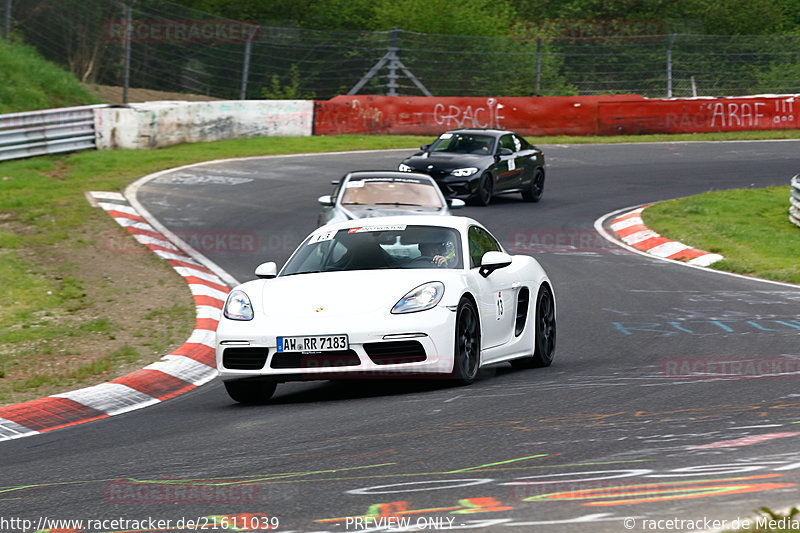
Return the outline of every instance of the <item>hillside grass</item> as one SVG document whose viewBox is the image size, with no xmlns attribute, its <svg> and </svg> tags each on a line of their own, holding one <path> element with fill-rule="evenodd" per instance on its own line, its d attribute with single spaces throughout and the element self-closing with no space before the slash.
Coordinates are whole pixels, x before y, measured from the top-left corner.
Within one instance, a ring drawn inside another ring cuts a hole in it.
<svg viewBox="0 0 800 533">
<path fill-rule="evenodd" d="M 0 85 L 0 114 L 63 107 L 101 103 L 97 96 L 88 91 L 73 74 L 42 58 L 35 48 L 21 43 L 9 42 L 0 38 L 0 71 L 2 78 Z"/>
</svg>

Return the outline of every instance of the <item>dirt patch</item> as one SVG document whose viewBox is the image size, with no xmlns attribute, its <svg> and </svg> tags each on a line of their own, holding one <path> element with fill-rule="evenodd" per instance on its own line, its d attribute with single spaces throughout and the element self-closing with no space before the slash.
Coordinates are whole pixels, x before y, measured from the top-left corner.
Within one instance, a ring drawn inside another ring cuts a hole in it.
<svg viewBox="0 0 800 533">
<path fill-rule="evenodd" d="M 224 100 L 222 99 L 209 96 L 183 93 L 170 92 L 148 89 L 128 88 L 128 103 L 138 103 L 154 101 L 174 100 L 185 101 L 205 101 Z M 110 104 L 121 104 L 123 101 L 123 87 L 88 84 L 86 84 L 87 89 L 94 93 L 103 101 Z"/>
<path fill-rule="evenodd" d="M 165 262 L 137 242 L 105 213 L 98 209 L 85 224 L 60 243 L 20 249 L 20 256 L 47 280 L 48 295 L 28 295 L 62 299 L 59 305 L 46 306 L 7 330 L 0 346 L 0 405 L 12 404 L 104 382 L 143 367 L 180 346 L 191 335 L 195 313 L 194 303 L 186 282 Z"/>
</svg>

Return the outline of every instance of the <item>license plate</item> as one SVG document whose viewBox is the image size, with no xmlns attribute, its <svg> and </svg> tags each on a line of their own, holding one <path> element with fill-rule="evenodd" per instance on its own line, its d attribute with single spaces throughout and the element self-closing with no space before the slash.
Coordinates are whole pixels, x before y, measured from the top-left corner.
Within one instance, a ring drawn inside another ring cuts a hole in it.
<svg viewBox="0 0 800 533">
<path fill-rule="evenodd" d="M 349 350 L 349 345 L 348 336 L 343 334 L 338 335 L 297 336 L 287 337 L 277 337 L 277 352 L 319 352 Z"/>
</svg>

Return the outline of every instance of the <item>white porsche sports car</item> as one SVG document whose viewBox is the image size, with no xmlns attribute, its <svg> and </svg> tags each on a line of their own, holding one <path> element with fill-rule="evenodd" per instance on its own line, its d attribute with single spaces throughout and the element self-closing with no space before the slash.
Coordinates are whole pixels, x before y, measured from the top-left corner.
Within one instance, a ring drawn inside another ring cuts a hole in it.
<svg viewBox="0 0 800 533">
<path fill-rule="evenodd" d="M 556 337 L 556 305 L 551 281 L 537 261 L 528 255 L 509 255 L 481 224 L 465 217 L 417 216 L 349 220 L 320 227 L 304 240 L 279 272 L 273 262 L 259 265 L 254 273 L 260 278 L 237 286 L 228 296 L 216 334 L 217 367 L 230 397 L 241 404 L 267 402 L 280 382 L 360 377 L 395 377 L 412 375 L 447 376 L 465 385 L 474 381 L 480 367 L 507 361 L 516 367 L 549 366 L 554 356 Z"/>
</svg>

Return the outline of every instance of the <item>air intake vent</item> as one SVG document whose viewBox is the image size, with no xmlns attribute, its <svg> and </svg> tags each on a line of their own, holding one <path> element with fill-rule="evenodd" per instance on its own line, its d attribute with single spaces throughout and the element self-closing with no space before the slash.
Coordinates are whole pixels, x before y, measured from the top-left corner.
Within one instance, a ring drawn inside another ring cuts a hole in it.
<svg viewBox="0 0 800 533">
<path fill-rule="evenodd" d="M 515 336 L 520 336 L 524 330 L 527 318 L 529 303 L 529 297 L 530 295 L 528 287 L 523 287 L 518 294 L 515 327 Z"/>
<path fill-rule="evenodd" d="M 370 343 L 365 343 L 364 348 L 371 360 L 376 364 L 381 365 L 398 364 L 420 362 L 426 360 L 426 353 L 420 341 L 401 341 Z"/>
<path fill-rule="evenodd" d="M 223 354 L 223 366 L 228 369 L 237 370 L 259 370 L 263 368 L 267 360 L 268 352 L 268 348 L 246 347 L 232 347 L 224 349 Z"/>
</svg>

